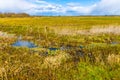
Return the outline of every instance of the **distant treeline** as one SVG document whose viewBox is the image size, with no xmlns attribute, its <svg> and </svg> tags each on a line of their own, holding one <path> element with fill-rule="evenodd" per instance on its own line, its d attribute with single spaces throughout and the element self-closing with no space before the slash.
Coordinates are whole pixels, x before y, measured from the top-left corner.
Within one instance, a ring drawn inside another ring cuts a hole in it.
<svg viewBox="0 0 120 80">
<path fill-rule="evenodd" d="M 29 17 L 30 15 L 26 13 L 0 13 L 0 18 L 11 17 Z"/>
</svg>

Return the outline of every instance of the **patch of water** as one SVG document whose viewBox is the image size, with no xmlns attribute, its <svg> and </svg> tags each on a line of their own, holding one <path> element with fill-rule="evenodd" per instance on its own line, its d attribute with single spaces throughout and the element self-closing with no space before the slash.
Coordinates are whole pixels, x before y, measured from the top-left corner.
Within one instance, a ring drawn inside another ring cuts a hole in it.
<svg viewBox="0 0 120 80">
<path fill-rule="evenodd" d="M 21 41 L 16 41 L 16 42 L 12 44 L 12 46 L 19 47 L 24 47 L 33 48 L 38 47 L 36 45 L 30 42 L 26 41 L 23 41 L 19 40 Z"/>
<path fill-rule="evenodd" d="M 120 43 L 117 42 L 111 42 L 112 45 L 116 45 Z"/>
<path fill-rule="evenodd" d="M 47 48 L 51 51 L 55 51 L 60 49 L 59 48 Z"/>
</svg>

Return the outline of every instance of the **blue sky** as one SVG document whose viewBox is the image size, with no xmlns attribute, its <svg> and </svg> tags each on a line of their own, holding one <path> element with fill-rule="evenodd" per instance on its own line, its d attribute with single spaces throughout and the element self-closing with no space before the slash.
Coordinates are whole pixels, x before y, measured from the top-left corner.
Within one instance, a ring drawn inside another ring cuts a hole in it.
<svg viewBox="0 0 120 80">
<path fill-rule="evenodd" d="M 99 1 L 101 0 L 45 0 L 45 1 L 53 3 L 62 4 L 63 5 L 67 3 L 72 3 L 70 2 L 74 3 L 78 3 L 82 5 L 90 5 Z"/>
<path fill-rule="evenodd" d="M 24 12 L 29 14 L 32 15 L 49 15 L 47 16 L 51 15 L 55 16 L 60 15 L 70 16 L 87 15 L 120 15 L 120 0 L 0 0 L 0 12 L 11 12 L 20 13 Z"/>
</svg>

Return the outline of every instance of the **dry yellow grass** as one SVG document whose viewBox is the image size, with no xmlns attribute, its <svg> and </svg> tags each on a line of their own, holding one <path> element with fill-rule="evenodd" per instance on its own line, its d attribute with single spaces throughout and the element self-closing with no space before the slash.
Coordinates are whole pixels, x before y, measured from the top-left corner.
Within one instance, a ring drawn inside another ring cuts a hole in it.
<svg viewBox="0 0 120 80">
<path fill-rule="evenodd" d="M 65 29 L 60 29 L 62 30 L 58 29 L 60 30 L 55 30 L 56 35 L 57 34 L 64 35 L 89 35 L 102 34 L 109 34 L 110 33 L 118 35 L 120 34 L 120 26 L 114 26 L 110 25 L 105 27 L 101 26 L 95 26 L 90 29 L 86 30 L 79 30 Z"/>
<path fill-rule="evenodd" d="M 120 55 L 110 54 L 107 58 L 109 64 L 120 63 Z"/>
<path fill-rule="evenodd" d="M 1 80 L 8 80 L 6 70 L 4 67 L 1 67 L 0 70 L 0 74 Z"/>
<path fill-rule="evenodd" d="M 15 37 L 15 34 L 8 34 L 10 33 L 0 31 L 0 37 L 5 38 L 11 38 Z"/>
<path fill-rule="evenodd" d="M 61 52 L 61 53 L 54 56 L 49 56 L 44 59 L 44 63 L 43 66 L 46 67 L 52 68 L 59 67 L 59 66 L 70 58 L 70 55 L 64 52 Z"/>
<path fill-rule="evenodd" d="M 109 27 L 101 28 L 98 27 L 94 28 L 94 27 L 88 31 L 91 32 L 89 33 L 96 34 L 107 33 L 120 34 L 120 26 L 107 26 Z"/>
</svg>

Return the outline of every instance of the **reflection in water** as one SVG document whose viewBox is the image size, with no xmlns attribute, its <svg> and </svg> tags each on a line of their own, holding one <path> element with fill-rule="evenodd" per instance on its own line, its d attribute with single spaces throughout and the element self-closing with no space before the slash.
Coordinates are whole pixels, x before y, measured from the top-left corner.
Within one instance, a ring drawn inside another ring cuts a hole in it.
<svg viewBox="0 0 120 80">
<path fill-rule="evenodd" d="M 23 47 L 33 48 L 38 47 L 36 45 L 32 43 L 27 41 L 22 41 L 20 40 L 18 41 L 13 44 L 12 45 L 12 46 Z"/>
</svg>

